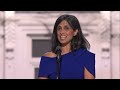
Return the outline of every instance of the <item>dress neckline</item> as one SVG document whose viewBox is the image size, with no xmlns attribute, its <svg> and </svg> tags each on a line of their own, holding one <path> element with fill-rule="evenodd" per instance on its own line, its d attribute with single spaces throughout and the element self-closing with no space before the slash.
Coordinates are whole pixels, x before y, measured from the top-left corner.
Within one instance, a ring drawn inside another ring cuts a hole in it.
<svg viewBox="0 0 120 90">
<path fill-rule="evenodd" d="M 60 56 L 65 56 L 69 55 L 74 52 L 76 53 L 80 53 L 82 50 L 82 48 L 78 49 L 74 51 L 71 51 L 65 54 L 64 54 Z M 51 59 L 55 59 L 56 57 L 57 56 L 53 57 L 42 56 L 42 57 Z"/>
<path fill-rule="evenodd" d="M 60 56 L 64 56 L 68 55 L 74 51 L 72 51 L 67 53 L 66 53 Z M 58 56 L 53 57 L 41 56 L 43 57 L 53 59 L 57 57 Z"/>
</svg>

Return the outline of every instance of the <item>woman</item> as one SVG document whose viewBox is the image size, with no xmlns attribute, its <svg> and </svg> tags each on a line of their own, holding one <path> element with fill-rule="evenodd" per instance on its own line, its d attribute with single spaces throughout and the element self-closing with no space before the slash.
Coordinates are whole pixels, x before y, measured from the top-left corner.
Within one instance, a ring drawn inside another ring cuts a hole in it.
<svg viewBox="0 0 120 90">
<path fill-rule="evenodd" d="M 61 47 L 61 57 L 60 62 L 59 75 L 59 79 L 95 79 L 95 54 L 89 51 L 90 45 L 89 43 L 84 36 L 81 29 L 80 24 L 78 20 L 75 16 L 71 15 L 64 14 L 66 15 L 61 15 L 56 21 L 54 27 L 53 33 L 52 36 L 52 43 L 51 52 L 48 52 L 44 54 L 41 58 L 39 69 L 38 77 L 41 79 L 57 79 L 58 75 L 58 71 L 57 66 L 58 68 L 57 58 L 56 47 L 59 46 Z"/>
</svg>

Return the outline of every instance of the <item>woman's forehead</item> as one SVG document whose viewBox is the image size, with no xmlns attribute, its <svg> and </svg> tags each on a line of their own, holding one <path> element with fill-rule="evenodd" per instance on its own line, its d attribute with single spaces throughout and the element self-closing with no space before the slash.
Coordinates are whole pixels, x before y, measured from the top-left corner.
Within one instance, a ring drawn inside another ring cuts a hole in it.
<svg viewBox="0 0 120 90">
<path fill-rule="evenodd" d="M 69 23 L 65 20 L 61 21 L 61 23 L 59 25 L 59 26 L 64 25 L 69 25 Z"/>
</svg>

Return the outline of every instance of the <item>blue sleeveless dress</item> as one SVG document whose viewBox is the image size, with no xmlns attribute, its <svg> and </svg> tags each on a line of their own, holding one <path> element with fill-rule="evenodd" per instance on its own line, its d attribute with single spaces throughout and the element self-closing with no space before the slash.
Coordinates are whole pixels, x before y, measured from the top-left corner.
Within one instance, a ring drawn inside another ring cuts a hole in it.
<svg viewBox="0 0 120 90">
<path fill-rule="evenodd" d="M 62 55 L 61 63 L 60 72 L 60 79 L 84 79 L 84 66 L 95 78 L 95 54 L 91 52 L 86 49 L 80 48 L 82 49 L 75 50 L 77 51 L 70 52 L 66 54 Z M 57 62 L 56 57 L 50 57 L 42 56 L 41 59 L 39 66 L 38 78 L 39 77 L 48 77 L 50 79 L 56 79 L 57 75 Z"/>
</svg>

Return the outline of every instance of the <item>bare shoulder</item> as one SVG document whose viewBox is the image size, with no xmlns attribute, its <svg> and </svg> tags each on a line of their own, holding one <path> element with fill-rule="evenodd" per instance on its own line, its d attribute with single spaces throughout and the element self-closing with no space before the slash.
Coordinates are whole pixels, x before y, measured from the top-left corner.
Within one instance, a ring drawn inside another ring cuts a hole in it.
<svg viewBox="0 0 120 90">
<path fill-rule="evenodd" d="M 49 57 L 53 58 L 51 57 L 56 57 L 56 54 L 52 52 L 48 52 L 44 54 L 42 55 L 44 56 Z"/>
</svg>

